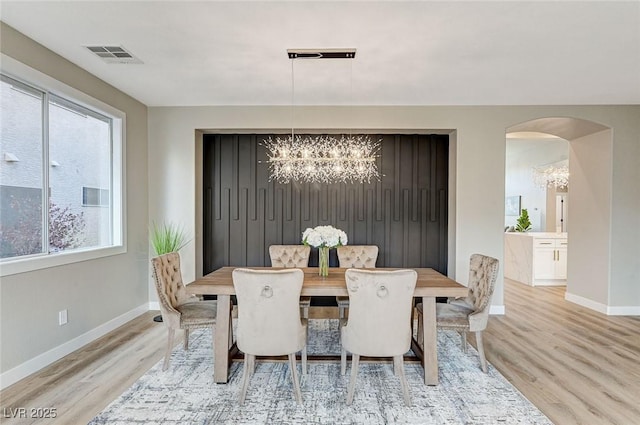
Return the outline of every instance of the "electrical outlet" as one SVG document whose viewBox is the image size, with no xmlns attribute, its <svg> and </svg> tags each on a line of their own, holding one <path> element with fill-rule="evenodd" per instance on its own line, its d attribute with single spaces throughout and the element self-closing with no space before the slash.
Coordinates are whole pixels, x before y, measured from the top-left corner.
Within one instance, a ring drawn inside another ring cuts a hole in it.
<svg viewBox="0 0 640 425">
<path fill-rule="evenodd" d="M 61 326 L 67 324 L 68 320 L 67 315 L 67 309 L 63 309 L 65 310 L 59 311 L 59 325 Z"/>
</svg>

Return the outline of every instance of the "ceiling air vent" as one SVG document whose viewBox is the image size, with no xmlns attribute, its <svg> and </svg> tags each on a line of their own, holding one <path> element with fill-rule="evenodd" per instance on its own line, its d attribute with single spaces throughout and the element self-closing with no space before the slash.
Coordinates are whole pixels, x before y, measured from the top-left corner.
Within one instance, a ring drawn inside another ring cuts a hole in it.
<svg viewBox="0 0 640 425">
<path fill-rule="evenodd" d="M 142 61 L 131 54 L 131 53 L 121 46 L 83 46 L 99 57 L 104 61 L 108 63 L 125 64 L 142 64 Z"/>
</svg>

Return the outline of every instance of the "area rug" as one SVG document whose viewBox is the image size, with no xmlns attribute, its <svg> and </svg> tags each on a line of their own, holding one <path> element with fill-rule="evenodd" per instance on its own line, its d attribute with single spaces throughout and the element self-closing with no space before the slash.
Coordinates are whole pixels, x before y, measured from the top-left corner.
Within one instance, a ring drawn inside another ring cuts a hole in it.
<svg viewBox="0 0 640 425">
<path fill-rule="evenodd" d="M 361 363 L 353 404 L 348 407 L 345 402 L 350 369 L 341 377 L 339 362 L 309 362 L 307 378 L 302 381 L 303 406 L 294 401 L 288 363 L 257 361 L 256 371 L 251 380 L 245 404 L 239 405 L 238 400 L 243 366 L 242 362 L 234 362 L 230 370 L 230 379 L 227 385 L 213 383 L 212 335 L 209 330 L 192 331 L 189 351 L 185 352 L 180 344 L 173 352 L 169 369 L 163 372 L 160 361 L 89 423 L 93 425 L 172 424 L 377 424 L 476 424 L 480 425 L 547 424 L 552 423 L 490 364 L 487 375 L 480 370 L 477 352 L 470 346 L 467 354 L 461 350 L 459 335 L 454 332 L 438 331 L 439 386 L 424 386 L 423 369 L 418 362 L 405 362 L 405 369 L 410 388 L 412 407 L 405 406 L 399 381 L 393 373 L 391 363 Z M 338 320 L 309 320 L 309 353 L 340 353 Z"/>
</svg>

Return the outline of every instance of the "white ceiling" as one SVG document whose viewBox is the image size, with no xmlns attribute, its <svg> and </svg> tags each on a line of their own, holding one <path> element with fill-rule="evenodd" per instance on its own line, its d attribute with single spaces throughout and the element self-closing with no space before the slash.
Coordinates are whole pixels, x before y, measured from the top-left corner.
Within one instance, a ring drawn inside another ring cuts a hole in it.
<svg viewBox="0 0 640 425">
<path fill-rule="evenodd" d="M 206 105 L 291 105 L 291 69 L 294 61 L 295 104 L 439 105 L 640 104 L 640 1 L 531 1 L 468 1 L 391 1 L 385 2 L 363 1 L 334 2 L 324 1 L 263 2 L 184 1 L 38 2 L 1 0 L 0 20 L 149 106 Z M 285 49 L 352 47 L 357 49 L 356 60 L 288 60 Z M 88 52 L 84 45 L 122 45 L 145 63 L 139 65 L 107 64 Z"/>
</svg>

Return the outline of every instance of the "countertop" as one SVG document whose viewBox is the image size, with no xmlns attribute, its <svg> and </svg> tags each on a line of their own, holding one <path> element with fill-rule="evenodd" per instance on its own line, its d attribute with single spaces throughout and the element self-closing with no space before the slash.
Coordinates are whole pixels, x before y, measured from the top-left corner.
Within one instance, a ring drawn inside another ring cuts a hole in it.
<svg viewBox="0 0 640 425">
<path fill-rule="evenodd" d="M 543 238 L 568 238 L 568 232 L 555 233 L 557 232 L 505 232 L 506 235 L 514 235 L 534 237 Z"/>
</svg>

